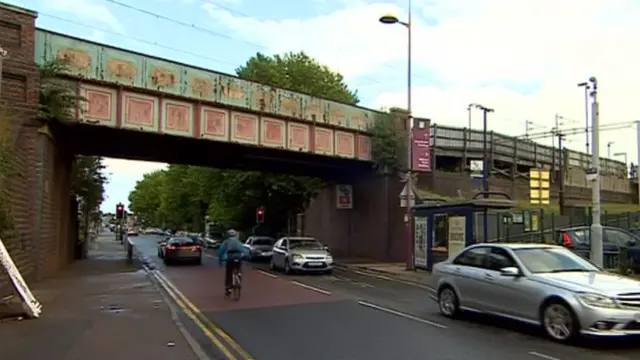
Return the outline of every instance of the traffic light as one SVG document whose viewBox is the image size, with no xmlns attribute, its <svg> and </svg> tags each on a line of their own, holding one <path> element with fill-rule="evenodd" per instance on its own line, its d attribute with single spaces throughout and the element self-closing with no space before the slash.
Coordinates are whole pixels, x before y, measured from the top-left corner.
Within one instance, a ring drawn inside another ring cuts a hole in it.
<svg viewBox="0 0 640 360">
<path fill-rule="evenodd" d="M 261 224 L 259 223 L 264 223 L 264 208 L 262 207 L 260 207 L 256 209 L 256 223 Z"/>
<path fill-rule="evenodd" d="M 120 203 L 116 205 L 116 219 L 120 219 L 119 220 L 124 218 L 124 205 Z"/>
</svg>

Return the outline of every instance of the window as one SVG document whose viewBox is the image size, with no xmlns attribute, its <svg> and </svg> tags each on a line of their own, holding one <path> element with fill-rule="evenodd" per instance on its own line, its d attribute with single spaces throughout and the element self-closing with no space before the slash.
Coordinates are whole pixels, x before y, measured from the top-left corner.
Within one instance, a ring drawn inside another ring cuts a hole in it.
<svg viewBox="0 0 640 360">
<path fill-rule="evenodd" d="M 273 246 L 273 244 L 275 241 L 274 239 L 270 238 L 262 237 L 264 238 L 253 238 L 252 241 L 252 245 L 259 246 Z"/>
<path fill-rule="evenodd" d="M 488 255 L 488 268 L 491 270 L 499 271 L 503 268 L 508 267 L 517 267 L 517 265 L 510 254 L 505 250 L 501 248 L 492 248 Z"/>
<path fill-rule="evenodd" d="M 571 251 L 563 248 L 547 247 L 532 247 L 516 249 L 514 251 L 521 262 L 530 272 L 535 273 L 573 272 L 582 272 L 599 271 L 599 269 L 589 262 Z"/>
<path fill-rule="evenodd" d="M 195 240 L 188 237 L 174 237 L 176 238 L 171 238 L 168 242 L 169 244 L 176 245 L 189 245 L 196 244 L 196 242 Z"/>
<path fill-rule="evenodd" d="M 576 244 L 585 244 L 585 245 L 590 243 L 590 229 L 580 229 L 582 230 L 577 230 L 569 232 Z"/>
<path fill-rule="evenodd" d="M 489 251 L 489 247 L 476 247 L 467 250 L 460 254 L 453 262 L 454 264 L 459 265 L 475 267 L 484 267 L 485 257 Z"/>
<path fill-rule="evenodd" d="M 605 229 L 605 236 L 606 242 L 619 246 L 624 246 L 635 245 L 636 241 L 635 237 L 629 233 L 624 232 L 619 230 L 611 229 Z"/>
<path fill-rule="evenodd" d="M 253 241 L 253 237 L 249 237 L 246 242 L 246 245 L 252 245 Z"/>
</svg>

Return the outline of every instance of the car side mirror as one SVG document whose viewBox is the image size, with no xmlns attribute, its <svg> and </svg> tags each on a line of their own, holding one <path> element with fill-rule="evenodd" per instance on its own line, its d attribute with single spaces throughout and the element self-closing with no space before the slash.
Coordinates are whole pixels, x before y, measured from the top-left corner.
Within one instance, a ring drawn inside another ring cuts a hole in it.
<svg viewBox="0 0 640 360">
<path fill-rule="evenodd" d="M 516 267 L 506 267 L 501 269 L 500 270 L 500 274 L 501 276 L 510 277 L 515 277 L 520 276 L 520 270 Z"/>
</svg>

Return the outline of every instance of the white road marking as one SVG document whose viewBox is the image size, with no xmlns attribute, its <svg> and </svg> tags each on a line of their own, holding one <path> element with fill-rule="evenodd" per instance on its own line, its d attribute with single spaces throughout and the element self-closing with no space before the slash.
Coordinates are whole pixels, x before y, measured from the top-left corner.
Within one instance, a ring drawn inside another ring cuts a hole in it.
<svg viewBox="0 0 640 360">
<path fill-rule="evenodd" d="M 295 281 L 290 281 L 294 284 L 313 291 L 326 295 L 331 295 L 331 292 L 318 288 L 305 284 Z"/>
<path fill-rule="evenodd" d="M 529 355 L 537 357 L 548 360 L 560 360 L 560 359 L 555 357 L 543 354 L 538 352 L 532 351 L 528 353 Z"/>
<path fill-rule="evenodd" d="M 258 268 L 258 272 L 266 276 L 273 278 L 278 278 L 278 276 L 274 274 L 270 273 L 266 271 L 260 270 Z"/>
<path fill-rule="evenodd" d="M 431 321 L 427 320 L 411 315 L 377 305 L 363 301 L 359 301 L 358 303 L 363 306 L 375 309 L 381 311 L 408 319 L 416 321 L 424 324 L 443 329 L 447 329 L 448 327 L 444 325 Z"/>
<path fill-rule="evenodd" d="M 360 271 L 355 271 L 353 272 L 360 275 L 367 276 L 377 278 L 390 281 L 394 281 L 395 280 L 391 278 L 386 276 L 374 274 L 364 272 Z"/>
<path fill-rule="evenodd" d="M 437 291 L 435 289 L 429 286 L 419 284 L 414 282 L 404 281 L 400 279 L 397 279 L 381 275 L 355 270 L 353 272 L 359 275 L 376 278 L 389 281 L 403 284 L 424 289 L 433 292 Z M 350 270 L 345 270 L 348 271 Z"/>
</svg>

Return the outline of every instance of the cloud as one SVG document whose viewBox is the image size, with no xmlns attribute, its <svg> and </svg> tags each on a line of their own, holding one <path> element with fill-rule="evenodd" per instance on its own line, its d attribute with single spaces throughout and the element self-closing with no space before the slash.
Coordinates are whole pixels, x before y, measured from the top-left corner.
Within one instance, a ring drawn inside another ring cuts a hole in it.
<svg viewBox="0 0 640 360">
<path fill-rule="evenodd" d="M 497 109 L 491 116 L 492 129 L 513 134 L 524 134 L 526 119 L 551 127 L 556 113 L 576 121 L 564 127 L 579 127 L 584 124 L 584 94 L 575 84 L 596 75 L 600 84 L 600 112 L 602 124 L 640 119 L 640 112 L 635 105 L 640 75 L 637 66 L 640 61 L 640 29 L 633 23 L 640 15 L 640 3 L 624 0 L 563 0 L 550 6 L 548 2 L 528 0 L 433 0 L 415 8 L 413 18 L 414 114 L 429 117 L 441 125 L 467 125 L 466 105 L 473 101 Z M 407 55 L 406 29 L 401 26 L 385 26 L 377 22 L 379 15 L 390 12 L 405 20 L 408 14 L 396 4 L 389 2 L 365 3 L 361 1 L 348 1 L 343 9 L 313 17 L 266 20 L 237 16 L 209 3 L 202 7 L 220 25 L 224 25 L 238 37 L 262 44 L 272 53 L 303 50 L 349 77 L 389 78 L 389 64 L 403 64 Z M 621 150 L 636 154 L 633 131 L 602 132 L 601 146 L 616 137 Z M 406 94 L 401 91 L 384 91 L 375 96 L 372 106 L 405 105 Z M 437 84 L 421 81 L 420 73 L 439 80 Z M 576 145 L 580 150 L 584 141 L 577 139 Z M 401 77 L 393 85 L 404 82 Z"/>
<path fill-rule="evenodd" d="M 114 31 L 120 34 L 125 34 L 126 30 L 123 24 L 113 14 L 106 5 L 95 3 L 90 0 L 51 0 L 45 4 L 47 7 L 59 12 L 63 12 L 72 14 L 81 20 L 86 23 L 100 23 L 106 25 Z"/>
</svg>

